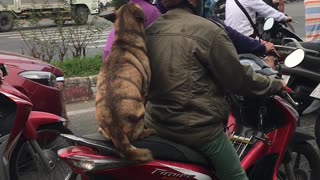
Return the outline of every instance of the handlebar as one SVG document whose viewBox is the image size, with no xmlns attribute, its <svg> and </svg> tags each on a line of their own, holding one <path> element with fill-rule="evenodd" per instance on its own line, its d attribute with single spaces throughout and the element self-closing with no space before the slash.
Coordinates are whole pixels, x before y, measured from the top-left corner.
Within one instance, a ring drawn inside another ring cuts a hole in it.
<svg viewBox="0 0 320 180">
<path fill-rule="evenodd" d="M 299 105 L 300 104 L 295 101 L 293 99 L 290 95 L 289 92 L 290 94 L 290 90 L 292 93 L 292 90 L 290 88 L 286 87 L 285 90 L 284 89 L 281 93 L 280 91 L 280 96 L 284 99 L 288 101 L 290 105 L 291 105 L 296 109 L 297 109 Z"/>
<path fill-rule="evenodd" d="M 306 53 L 311 53 L 317 56 L 319 56 L 320 54 L 319 52 L 311 49 L 304 48 L 300 43 L 300 42 L 293 38 L 284 38 L 283 37 L 282 42 L 283 45 L 274 45 L 277 49 L 282 50 L 282 49 L 291 50 L 291 51 L 295 50 L 299 48 L 299 49 L 303 49 Z M 284 46 L 289 42 L 293 42 L 295 46 Z"/>
</svg>

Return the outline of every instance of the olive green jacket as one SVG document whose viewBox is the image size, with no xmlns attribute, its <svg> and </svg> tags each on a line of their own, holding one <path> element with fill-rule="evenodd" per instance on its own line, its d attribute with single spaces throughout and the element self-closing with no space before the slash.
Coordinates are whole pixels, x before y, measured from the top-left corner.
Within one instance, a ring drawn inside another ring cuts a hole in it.
<svg viewBox="0 0 320 180">
<path fill-rule="evenodd" d="M 225 96 L 225 92 L 229 91 L 245 95 L 261 95 L 267 93 L 272 93 L 281 89 L 282 85 L 280 81 L 276 80 L 272 80 L 265 76 L 255 73 L 249 66 L 243 66 L 239 63 L 238 56 L 234 47 L 227 35 L 225 31 L 210 21 L 201 17 L 195 15 L 184 9 L 173 9 L 163 15 L 150 27 L 146 30 L 146 41 L 149 55 L 152 74 L 148 100 L 146 106 L 146 112 L 145 117 L 146 125 L 155 129 L 159 136 L 187 145 L 199 145 L 215 139 L 218 134 L 223 132 L 223 122 L 227 120 L 229 112 L 229 108 Z"/>
</svg>

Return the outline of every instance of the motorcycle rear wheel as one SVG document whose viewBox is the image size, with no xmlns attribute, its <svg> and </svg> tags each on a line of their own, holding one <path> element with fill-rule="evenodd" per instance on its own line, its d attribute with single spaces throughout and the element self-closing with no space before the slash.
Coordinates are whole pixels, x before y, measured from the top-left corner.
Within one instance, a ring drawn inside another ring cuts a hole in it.
<svg viewBox="0 0 320 180">
<path fill-rule="evenodd" d="M 60 136 L 61 132 L 62 133 L 72 134 L 72 132 L 64 126 L 59 124 L 60 125 L 48 126 L 41 128 L 37 131 L 38 136 L 37 141 L 43 152 L 46 157 L 54 162 L 54 168 L 48 172 L 44 165 L 37 154 L 33 153 L 28 146 L 27 141 L 21 140 L 18 143 L 14 151 L 13 150 L 12 158 L 10 162 L 10 171 L 11 179 L 16 180 L 45 180 L 62 180 L 60 179 L 69 180 L 75 180 L 77 175 L 73 173 L 71 169 L 63 161 L 58 158 L 57 152 L 59 149 L 74 145 L 69 141 Z"/>
</svg>

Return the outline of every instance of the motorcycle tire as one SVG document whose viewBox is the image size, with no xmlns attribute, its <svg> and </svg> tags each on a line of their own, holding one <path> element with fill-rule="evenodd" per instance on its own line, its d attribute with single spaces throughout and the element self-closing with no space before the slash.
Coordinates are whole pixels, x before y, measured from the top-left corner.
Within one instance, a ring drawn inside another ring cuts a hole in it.
<svg viewBox="0 0 320 180">
<path fill-rule="evenodd" d="M 53 169 L 49 171 L 45 168 L 38 155 L 31 150 L 28 142 L 21 138 L 18 142 L 14 150 L 10 160 L 10 176 L 12 180 L 21 180 L 25 179 L 40 180 L 48 179 L 53 180 L 59 180 L 63 179 L 70 180 L 76 180 L 77 174 L 73 173 L 70 167 L 61 160 L 59 158 L 57 154 L 57 150 L 73 145 L 73 143 L 67 140 L 60 136 L 61 133 L 69 134 L 73 134 L 68 128 L 61 124 L 55 124 L 53 125 L 43 126 L 37 130 L 37 141 L 42 150 L 47 158 L 52 160 L 55 164 Z"/>
<path fill-rule="evenodd" d="M 294 145 L 291 150 L 291 158 L 292 156 L 291 162 L 290 162 L 294 172 L 296 179 L 316 180 L 320 180 L 320 159 L 319 155 L 316 150 L 310 143 L 306 142 L 301 142 L 299 143 Z M 305 160 L 307 162 L 302 163 L 301 164 L 301 160 Z M 308 171 L 304 169 L 308 166 L 310 166 L 309 167 Z M 305 157 L 300 157 L 303 156 Z"/>
</svg>

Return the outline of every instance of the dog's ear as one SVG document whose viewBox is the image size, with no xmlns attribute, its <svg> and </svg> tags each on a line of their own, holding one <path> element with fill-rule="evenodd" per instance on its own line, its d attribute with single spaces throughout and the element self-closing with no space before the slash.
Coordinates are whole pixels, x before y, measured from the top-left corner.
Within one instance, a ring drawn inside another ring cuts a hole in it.
<svg viewBox="0 0 320 180">
<path fill-rule="evenodd" d="M 145 22 L 145 17 L 143 11 L 142 12 L 139 8 L 139 10 L 135 10 L 134 15 L 135 19 L 139 22 Z"/>
<path fill-rule="evenodd" d="M 106 19 L 107 20 L 112 22 L 113 24 L 115 22 L 116 18 L 116 13 L 115 12 L 111 12 L 111 13 L 99 15 L 101 17 Z"/>
</svg>

